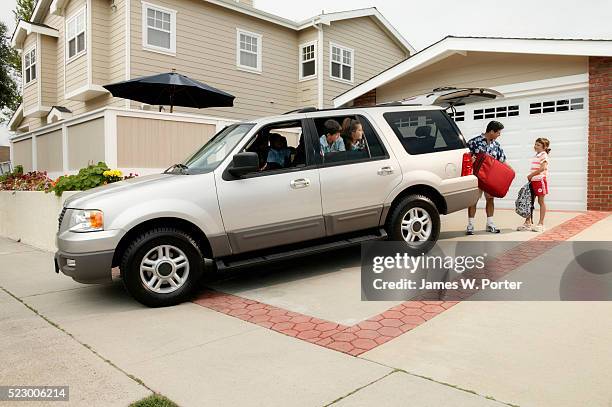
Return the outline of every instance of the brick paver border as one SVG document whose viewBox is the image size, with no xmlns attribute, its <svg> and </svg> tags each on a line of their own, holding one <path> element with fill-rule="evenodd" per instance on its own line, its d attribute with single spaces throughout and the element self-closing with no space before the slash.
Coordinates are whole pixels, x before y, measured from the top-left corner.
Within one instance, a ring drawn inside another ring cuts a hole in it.
<svg viewBox="0 0 612 407">
<path fill-rule="evenodd" d="M 460 301 L 408 301 L 391 308 L 387 311 L 351 326 L 347 326 L 287 310 L 267 304 L 241 297 L 216 291 L 207 290 L 193 301 L 199 305 L 314 344 L 355 356 L 362 354 L 415 328 L 457 304 Z M 588 212 L 579 215 L 525 242 L 518 245 L 497 257 L 487 265 L 488 273 L 498 278 L 503 276 L 530 261 L 608 216 L 606 212 Z"/>
</svg>

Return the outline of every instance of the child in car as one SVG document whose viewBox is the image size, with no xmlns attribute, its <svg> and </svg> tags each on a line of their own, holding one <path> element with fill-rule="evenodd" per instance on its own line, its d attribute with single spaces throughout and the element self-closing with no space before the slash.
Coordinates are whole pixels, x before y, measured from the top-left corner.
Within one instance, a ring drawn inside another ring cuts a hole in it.
<svg viewBox="0 0 612 407">
<path fill-rule="evenodd" d="M 287 167 L 290 160 L 291 150 L 287 146 L 287 142 L 285 138 L 279 134 L 275 133 L 271 133 L 269 138 L 270 142 L 270 148 L 268 152 L 266 163 L 262 170 L 269 170 L 283 168 Z"/>
<path fill-rule="evenodd" d="M 532 215 L 526 219 L 523 225 L 517 227 L 517 231 L 524 231 L 529 230 L 537 232 L 544 232 L 544 220 L 546 213 L 546 208 L 545 197 L 548 193 L 548 155 L 551 151 L 550 146 L 550 141 L 545 138 L 537 138 L 534 144 L 535 155 L 531 160 L 530 172 L 527 178 L 531 184 L 531 188 L 533 192 L 533 200 L 537 196 L 540 212 L 539 221 L 537 225 L 533 225 Z"/>
<path fill-rule="evenodd" d="M 344 141 L 345 147 L 347 151 L 360 151 L 365 148 L 365 144 L 363 140 L 363 133 L 364 135 L 362 124 L 358 120 L 346 117 L 344 120 L 342 126 L 342 137 Z"/>
<path fill-rule="evenodd" d="M 324 123 L 325 130 L 325 134 L 320 137 L 320 146 L 322 155 L 335 152 L 346 151 L 345 145 L 341 135 L 342 128 L 336 120 L 330 119 Z"/>
</svg>

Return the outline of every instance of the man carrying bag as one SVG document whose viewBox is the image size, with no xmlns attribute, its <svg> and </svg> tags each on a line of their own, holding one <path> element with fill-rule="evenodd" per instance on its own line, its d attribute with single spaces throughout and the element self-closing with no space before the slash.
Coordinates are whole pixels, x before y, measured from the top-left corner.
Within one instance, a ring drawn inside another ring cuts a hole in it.
<svg viewBox="0 0 612 407">
<path fill-rule="evenodd" d="M 475 137 L 469 140 L 467 144 L 474 158 L 480 154 L 485 154 L 502 163 L 506 162 L 506 156 L 500 144 L 496 139 L 501 136 L 501 131 L 504 127 L 503 124 L 497 121 L 492 121 L 487 124 L 486 132 Z M 486 226 L 486 231 L 490 233 L 500 233 L 500 231 L 495 225 L 493 221 L 494 209 L 494 197 L 485 191 L 487 221 Z M 476 212 L 476 203 L 468 209 L 468 224 L 466 230 L 467 235 L 474 235 L 474 219 Z M 483 191 L 481 190 L 481 196 Z"/>
</svg>

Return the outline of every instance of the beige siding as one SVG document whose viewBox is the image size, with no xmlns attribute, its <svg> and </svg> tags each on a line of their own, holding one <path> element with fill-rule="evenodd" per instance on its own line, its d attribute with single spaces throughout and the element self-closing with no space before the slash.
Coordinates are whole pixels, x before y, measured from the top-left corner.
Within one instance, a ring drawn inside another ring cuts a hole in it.
<svg viewBox="0 0 612 407">
<path fill-rule="evenodd" d="M 111 13 L 110 18 L 110 32 L 105 35 L 110 35 L 109 39 L 108 78 L 109 83 L 121 81 L 126 79 L 125 64 L 126 40 L 125 35 L 126 17 L 125 19 L 126 5 L 126 0 L 115 0 L 116 11 Z M 122 99 L 114 99 L 112 104 L 123 106 L 125 101 Z"/>
<path fill-rule="evenodd" d="M 23 75 L 23 97 L 24 115 L 31 111 L 36 110 L 39 103 L 38 96 L 38 88 L 40 80 L 39 76 L 40 68 L 40 62 L 39 58 L 40 52 L 38 49 L 36 52 L 37 56 L 36 69 L 38 78 L 25 85 L 25 75 Z M 28 36 L 24 42 L 23 48 L 24 52 L 30 50 L 32 46 L 36 46 L 37 38 L 37 34 L 33 33 Z M 22 63 L 23 65 L 23 58 Z"/>
<path fill-rule="evenodd" d="M 123 117 L 117 117 L 117 148 L 118 168 L 166 168 L 174 163 L 182 161 L 192 154 L 215 134 L 215 126 L 213 125 L 143 118 Z"/>
<path fill-rule="evenodd" d="M 91 51 L 92 55 L 92 84 L 103 85 L 109 83 L 109 54 L 111 26 L 111 12 L 107 0 L 91 0 L 92 10 L 92 16 L 91 41 L 92 47 Z"/>
<path fill-rule="evenodd" d="M 318 107 L 318 80 L 316 76 L 315 78 L 301 81 L 298 82 L 297 93 L 297 100 L 298 107 Z M 315 41 L 318 41 L 318 31 L 314 28 L 308 28 L 298 32 L 298 57 L 296 60 L 296 64 L 298 64 L 298 74 L 299 76 L 300 62 L 299 47 L 303 44 Z"/>
<path fill-rule="evenodd" d="M 295 31 L 222 8 L 200 0 L 150 0 L 151 3 L 176 10 L 177 26 L 176 57 L 144 50 L 142 44 L 142 6 L 139 0 L 131 0 L 131 76 L 135 77 L 170 71 L 173 67 L 179 72 L 236 95 L 235 108 L 207 109 L 203 111 L 184 109 L 177 110 L 235 118 L 246 118 L 279 113 L 296 108 L 297 66 L 297 36 Z M 236 27 L 263 35 L 262 74 L 241 71 L 236 66 Z"/>
<path fill-rule="evenodd" d="M 586 73 L 587 69 L 588 57 L 583 57 L 515 54 L 505 53 L 468 52 L 467 56 L 454 55 L 432 65 L 393 81 L 377 89 L 377 102 L 397 101 L 407 97 L 424 93 L 441 86 L 470 87 L 492 87 L 577 74 Z"/>
<path fill-rule="evenodd" d="M 13 157 L 14 165 L 22 165 L 24 169 L 24 172 L 28 172 L 32 171 L 32 139 L 27 139 L 13 143 Z"/>
<path fill-rule="evenodd" d="M 69 155 L 68 159 L 69 169 L 76 170 L 84 167 L 91 163 L 96 163 L 100 161 L 104 161 L 105 148 L 104 135 L 104 118 L 99 118 L 94 120 L 68 127 L 68 144 Z"/>
<path fill-rule="evenodd" d="M 332 22 L 330 27 L 324 26 L 324 48 L 323 53 L 324 61 L 323 65 L 324 77 L 324 107 L 333 107 L 333 98 L 376 75 L 386 69 L 405 59 L 407 55 L 400 46 L 395 43 L 379 26 L 371 17 L 363 17 L 357 19 Z M 352 84 L 341 82 L 331 79 L 330 72 L 330 42 L 354 50 L 354 79 Z"/>
<path fill-rule="evenodd" d="M 41 83 L 42 105 L 49 107 L 55 105 L 57 100 L 57 63 L 56 59 L 58 42 L 56 38 L 43 35 L 41 37 Z"/>
<path fill-rule="evenodd" d="M 55 130 L 55 131 L 36 137 L 37 155 L 37 169 L 40 171 L 46 171 L 50 172 L 57 171 L 62 171 L 63 166 L 62 159 L 62 130 Z"/>
</svg>

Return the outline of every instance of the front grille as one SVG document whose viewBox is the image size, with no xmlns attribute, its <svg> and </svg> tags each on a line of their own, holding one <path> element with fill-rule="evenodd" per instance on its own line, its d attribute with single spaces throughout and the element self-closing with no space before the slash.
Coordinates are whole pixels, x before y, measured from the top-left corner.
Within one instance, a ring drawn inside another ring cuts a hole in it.
<svg viewBox="0 0 612 407">
<path fill-rule="evenodd" d="M 58 219 L 58 230 L 62 229 L 61 228 L 62 222 L 66 212 L 67 208 L 65 207 L 64 207 L 61 212 Z"/>
</svg>

